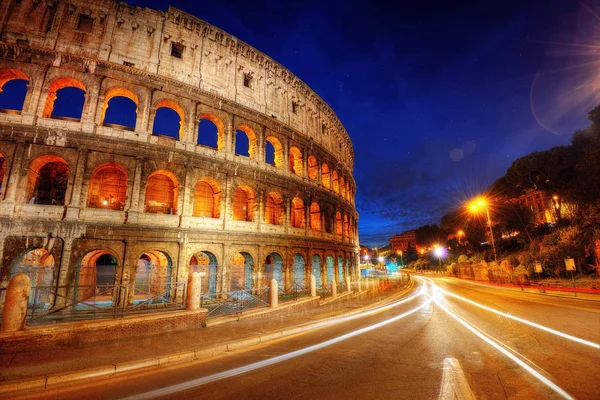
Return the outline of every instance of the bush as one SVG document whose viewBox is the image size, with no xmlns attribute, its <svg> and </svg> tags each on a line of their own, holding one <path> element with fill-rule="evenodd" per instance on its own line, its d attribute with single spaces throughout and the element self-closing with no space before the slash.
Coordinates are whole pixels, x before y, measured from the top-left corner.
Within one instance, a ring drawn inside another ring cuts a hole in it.
<svg viewBox="0 0 600 400">
<path fill-rule="evenodd" d="M 458 258 L 458 263 L 468 262 L 469 261 L 469 257 L 465 255 L 461 254 Z"/>
</svg>

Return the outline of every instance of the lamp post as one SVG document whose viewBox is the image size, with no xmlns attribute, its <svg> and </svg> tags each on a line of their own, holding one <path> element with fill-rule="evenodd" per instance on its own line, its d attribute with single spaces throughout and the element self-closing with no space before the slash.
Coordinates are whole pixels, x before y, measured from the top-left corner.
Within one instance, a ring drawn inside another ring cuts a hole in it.
<svg viewBox="0 0 600 400">
<path fill-rule="evenodd" d="M 434 249 L 434 254 L 438 257 L 439 263 L 439 268 L 441 272 L 442 268 L 441 260 L 445 253 L 444 248 L 438 245 Z"/>
<path fill-rule="evenodd" d="M 495 261 L 497 262 L 497 256 L 491 220 L 488 207 L 487 200 L 483 198 L 479 198 L 471 203 L 471 211 L 474 213 L 478 212 L 479 209 L 483 208 L 485 211 L 490 232 L 493 251 Z"/>
<path fill-rule="evenodd" d="M 402 250 L 400 250 L 396 253 L 399 255 L 400 255 L 401 263 L 401 265 L 405 265 L 403 263 L 403 254 Z"/>
</svg>

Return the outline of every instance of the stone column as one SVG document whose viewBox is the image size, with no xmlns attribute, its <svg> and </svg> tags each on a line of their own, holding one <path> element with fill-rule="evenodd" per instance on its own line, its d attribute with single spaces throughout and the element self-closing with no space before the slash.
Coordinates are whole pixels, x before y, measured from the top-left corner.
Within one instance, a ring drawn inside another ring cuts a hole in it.
<svg viewBox="0 0 600 400">
<path fill-rule="evenodd" d="M 18 273 L 11 280 L 6 291 L 6 297 L 2 317 L 2 325 L 0 326 L 0 330 L 4 332 L 19 331 L 25 329 L 29 295 L 30 297 L 31 285 L 30 278 L 24 273 Z"/>
<path fill-rule="evenodd" d="M 333 297 L 336 297 L 337 295 L 337 284 L 335 279 L 330 282 L 330 289 Z"/>
<path fill-rule="evenodd" d="M 67 212 L 64 220 L 78 220 L 80 208 L 83 206 L 81 203 L 84 175 L 85 175 L 85 168 L 87 161 L 88 153 L 88 149 L 81 149 L 78 153 L 77 164 L 75 171 L 74 181 L 71 190 L 71 194 L 69 203 L 67 206 Z"/>
<path fill-rule="evenodd" d="M 128 214 L 127 221 L 129 223 L 137 223 L 138 218 L 138 214 L 143 211 L 143 200 L 140 200 L 141 194 L 141 180 L 144 162 L 144 158 L 136 158 L 135 169 L 130 199 L 129 206 L 126 210 Z"/>
<path fill-rule="evenodd" d="M 225 182 L 225 187 L 223 191 L 224 195 L 221 200 L 222 202 L 222 210 L 223 230 L 227 229 L 229 224 L 233 219 L 233 206 L 232 202 L 233 202 L 232 196 L 233 196 L 232 190 L 233 182 L 233 177 L 229 175 L 226 175 Z"/>
<path fill-rule="evenodd" d="M 310 293 L 311 297 L 315 297 L 317 295 L 316 292 L 316 280 L 314 276 L 314 275 L 311 274 L 310 277 Z"/>
<path fill-rule="evenodd" d="M 75 288 L 73 286 L 74 283 L 68 282 L 69 268 L 74 238 L 68 237 L 63 237 L 63 243 L 62 254 L 61 254 L 58 272 L 58 279 L 57 286 L 58 286 L 56 299 L 53 307 L 60 307 L 66 304 L 68 298 L 71 298 L 72 292 Z M 67 288 L 69 288 L 70 293 L 68 293 Z"/>
<path fill-rule="evenodd" d="M 8 179 L 4 179 L 3 186 L 6 185 L 6 189 L 4 201 L 0 203 L 0 210 L 3 214 L 12 215 L 14 211 L 14 206 L 17 200 L 17 190 L 19 186 L 21 166 L 25 149 L 23 144 L 19 143 L 15 148 L 12 159 L 8 175 Z M 20 190 L 23 191 L 25 188 L 21 186 Z M 21 193 L 21 197 L 25 195 Z"/>
<path fill-rule="evenodd" d="M 274 308 L 279 306 L 278 305 L 278 283 L 276 279 L 272 279 L 270 282 L 270 307 Z"/>
<path fill-rule="evenodd" d="M 198 310 L 200 307 L 201 285 L 201 276 L 200 272 L 194 272 L 189 276 L 188 283 L 188 287 L 186 303 L 186 309 L 190 311 Z"/>
</svg>

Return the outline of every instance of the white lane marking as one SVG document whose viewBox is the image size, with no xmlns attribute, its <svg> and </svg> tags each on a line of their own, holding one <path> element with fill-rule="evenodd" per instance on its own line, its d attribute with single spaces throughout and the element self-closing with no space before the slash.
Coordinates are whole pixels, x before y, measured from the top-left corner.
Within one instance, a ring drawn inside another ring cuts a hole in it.
<svg viewBox="0 0 600 400">
<path fill-rule="evenodd" d="M 463 370 L 458 360 L 451 358 L 446 358 L 443 362 L 443 373 L 441 386 L 438 400 L 475 400 L 476 398 L 471 389 L 468 383 Z"/>
<path fill-rule="evenodd" d="M 577 337 L 542 325 L 507 313 L 496 310 L 463 297 L 447 291 L 432 283 L 438 291 L 450 296 L 466 302 L 475 306 L 508 318 L 545 331 L 563 338 L 577 342 L 600 350 L 600 344 Z"/>
<path fill-rule="evenodd" d="M 359 335 L 379 328 L 389 324 L 395 322 L 420 310 L 431 303 L 431 300 L 426 300 L 423 304 L 395 317 L 383 321 L 340 336 L 315 345 L 251 364 L 226 371 L 163 388 L 128 397 L 123 400 L 135 400 L 148 399 L 165 396 L 206 384 L 212 382 L 242 374 L 258 369 L 285 361 L 332 345 Z"/>
<path fill-rule="evenodd" d="M 529 373 L 549 388 L 561 396 L 566 399 L 572 400 L 574 398 L 553 382 L 541 374 L 504 348 L 487 337 L 482 333 L 457 315 L 445 307 L 437 300 L 433 300 L 437 306 L 438 306 L 461 324 L 480 338 L 495 348 L 503 354 L 512 360 Z"/>
</svg>

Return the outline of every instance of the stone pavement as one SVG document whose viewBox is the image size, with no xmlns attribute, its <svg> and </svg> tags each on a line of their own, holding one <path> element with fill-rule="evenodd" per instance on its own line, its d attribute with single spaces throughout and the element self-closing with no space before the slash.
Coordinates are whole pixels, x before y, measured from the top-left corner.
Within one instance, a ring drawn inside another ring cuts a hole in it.
<svg viewBox="0 0 600 400">
<path fill-rule="evenodd" d="M 178 353 L 221 345 L 249 338 L 257 338 L 263 334 L 327 318 L 344 314 L 390 300 L 404 291 L 357 297 L 353 295 L 339 301 L 279 315 L 270 315 L 260 311 L 255 318 L 250 311 L 243 320 L 233 317 L 216 325 L 191 330 L 110 341 L 87 343 L 83 341 L 78 345 L 61 346 L 54 344 L 46 348 L 33 351 L 4 352 L 0 356 L 0 386 L 19 380 L 28 379 L 103 366 L 130 363 L 155 358 L 169 357 Z"/>
</svg>

